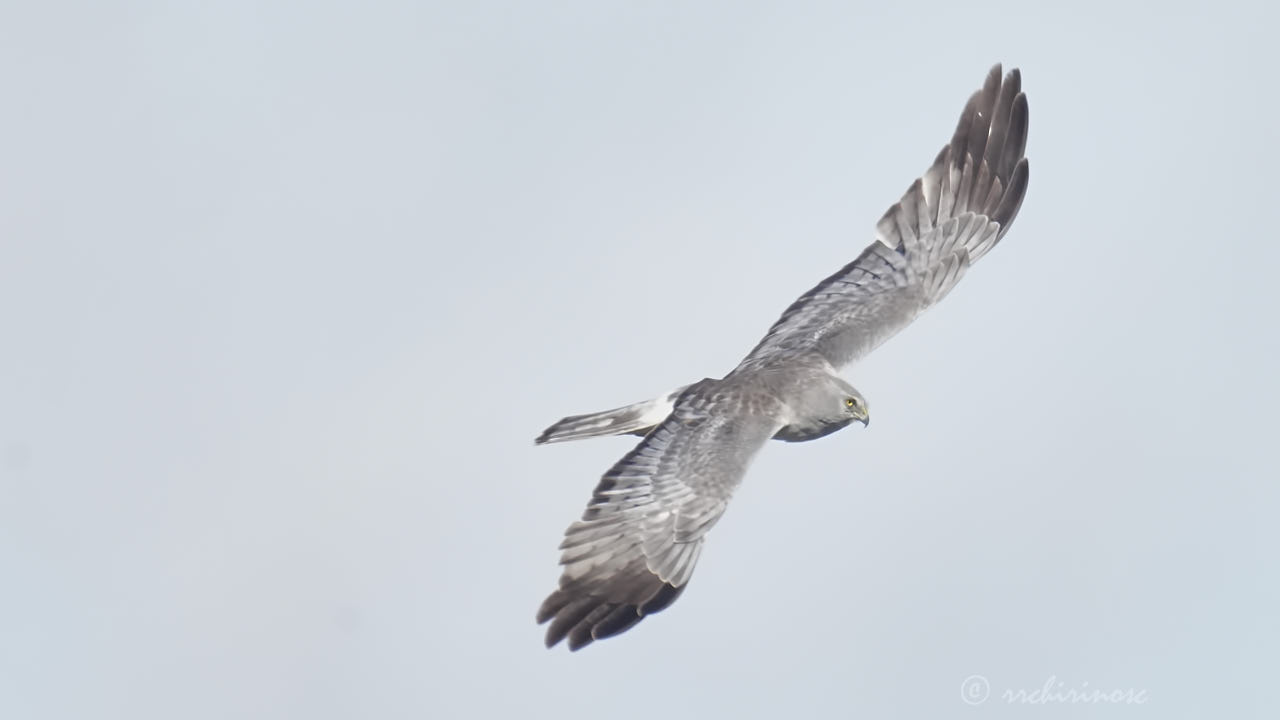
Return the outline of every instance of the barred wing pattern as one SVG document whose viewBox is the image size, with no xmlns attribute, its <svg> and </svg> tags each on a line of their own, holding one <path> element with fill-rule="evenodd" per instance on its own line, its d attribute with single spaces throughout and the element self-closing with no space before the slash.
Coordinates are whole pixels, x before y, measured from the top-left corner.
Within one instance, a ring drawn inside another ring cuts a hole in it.
<svg viewBox="0 0 1280 720">
<path fill-rule="evenodd" d="M 917 315 L 946 296 L 967 270 L 1002 238 L 1018 212 L 1027 188 L 1029 168 L 1024 154 L 1028 129 L 1028 108 L 1018 69 L 1001 78 L 1001 66 L 992 67 L 983 86 L 967 103 L 952 138 L 925 174 L 911 185 L 899 203 L 890 208 L 877 225 L 877 239 L 855 260 L 795 301 L 739 366 L 745 369 L 784 363 L 816 353 L 835 368 L 846 365 L 865 355 L 911 322 Z"/>
<path fill-rule="evenodd" d="M 549 648 L 567 637 L 573 651 L 595 640 L 619 634 L 649 615 L 667 607 L 683 590 L 695 567 L 706 532 L 717 522 L 755 454 L 782 424 L 771 417 L 772 399 L 714 381 L 702 381 L 681 395 L 672 414 L 601 478 L 581 520 L 570 526 L 561 545 L 563 572 L 558 589 L 545 600 L 536 617 L 539 623 L 551 621 L 545 640 Z"/>
</svg>

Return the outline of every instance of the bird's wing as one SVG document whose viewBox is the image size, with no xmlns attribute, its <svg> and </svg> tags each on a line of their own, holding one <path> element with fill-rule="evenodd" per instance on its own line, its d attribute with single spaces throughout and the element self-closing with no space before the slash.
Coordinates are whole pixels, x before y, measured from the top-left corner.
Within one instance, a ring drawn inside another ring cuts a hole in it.
<svg viewBox="0 0 1280 720">
<path fill-rule="evenodd" d="M 761 404 L 768 401 L 706 380 L 683 393 L 671 415 L 601 478 L 581 519 L 570 526 L 561 545 L 563 571 L 558 588 L 543 602 L 536 619 L 541 623 L 551 620 L 545 639 L 549 648 L 566 637 L 573 651 L 597 639 L 618 634 L 672 603 L 684 589 L 696 564 L 705 534 L 718 521 L 756 452 L 781 426 Z"/>
<path fill-rule="evenodd" d="M 999 64 L 989 72 L 983 88 L 972 95 L 965 107 L 950 143 L 940 152 L 931 167 L 878 222 L 876 240 L 854 261 L 793 302 L 740 366 L 757 367 L 818 355 L 833 367 L 845 366 L 878 346 L 943 297 L 954 287 L 968 267 L 993 247 L 1007 231 L 1022 203 L 1028 183 L 1028 164 L 1024 154 L 1028 129 L 1028 108 L 1016 68 L 1002 79 Z"/>
</svg>

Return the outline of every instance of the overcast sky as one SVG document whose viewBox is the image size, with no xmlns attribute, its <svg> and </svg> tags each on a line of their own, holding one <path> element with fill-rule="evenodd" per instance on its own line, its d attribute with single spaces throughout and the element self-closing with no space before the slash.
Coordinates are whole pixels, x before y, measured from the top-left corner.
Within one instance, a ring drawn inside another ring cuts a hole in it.
<svg viewBox="0 0 1280 720">
<path fill-rule="evenodd" d="M 0 718 L 969 717 L 1264 717 L 1275 708 L 1280 577 L 1277 570 L 1277 223 L 1277 10 L 1259 4 L 991 3 L 436 3 L 2 3 L 0 15 Z M 634 443 L 627 437 L 535 448 L 531 438 L 558 417 L 629 403 L 732 368 L 790 301 L 862 250 L 878 219 L 948 140 L 960 108 L 994 62 L 1021 67 L 1030 107 L 1031 186 L 1013 229 L 940 306 L 845 375 L 867 396 L 875 421 L 811 443 L 767 446 L 708 544 L 688 592 L 666 612 L 579 653 L 545 649 L 533 613 L 559 577 L 557 544 L 602 472 Z M 1143 692 L 1141 705 L 1023 707 L 1013 693 L 1044 688 Z M 990 697 L 975 701 L 970 676 L 982 676 Z"/>
</svg>

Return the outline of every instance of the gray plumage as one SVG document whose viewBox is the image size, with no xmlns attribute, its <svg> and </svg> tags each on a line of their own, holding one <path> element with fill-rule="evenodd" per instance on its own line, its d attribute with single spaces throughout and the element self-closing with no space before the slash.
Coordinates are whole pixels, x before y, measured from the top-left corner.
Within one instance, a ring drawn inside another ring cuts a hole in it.
<svg viewBox="0 0 1280 720">
<path fill-rule="evenodd" d="M 604 412 L 565 418 L 542 433 L 537 443 L 628 433 L 645 435 L 643 440 L 602 477 L 580 521 L 570 526 L 561 545 L 563 571 L 558 588 L 545 600 L 536 617 L 539 623 L 551 621 L 545 639 L 549 647 L 567 638 L 570 650 L 619 633 L 674 602 L 687 585 L 707 533 L 720 518 L 752 459 L 769 438 L 800 442 L 828 435 L 855 421 L 869 422 L 866 400 L 835 372 L 878 346 L 951 291 L 968 268 L 1001 240 L 1020 208 L 1028 183 L 1028 164 L 1024 155 L 1028 126 L 1027 104 L 1016 68 L 1003 78 L 998 64 L 966 105 L 952 138 L 927 171 L 878 222 L 876 240 L 849 264 L 795 301 L 741 363 L 722 380 L 707 379 L 652 400 Z"/>
</svg>

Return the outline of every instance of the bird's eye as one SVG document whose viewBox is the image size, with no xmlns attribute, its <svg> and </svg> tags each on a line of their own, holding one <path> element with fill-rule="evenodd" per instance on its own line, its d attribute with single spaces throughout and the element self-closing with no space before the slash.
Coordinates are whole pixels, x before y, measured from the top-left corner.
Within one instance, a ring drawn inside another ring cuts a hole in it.
<svg viewBox="0 0 1280 720">
<path fill-rule="evenodd" d="M 856 400 L 853 398 L 847 398 L 845 402 L 846 406 L 852 408 L 857 404 Z"/>
</svg>

